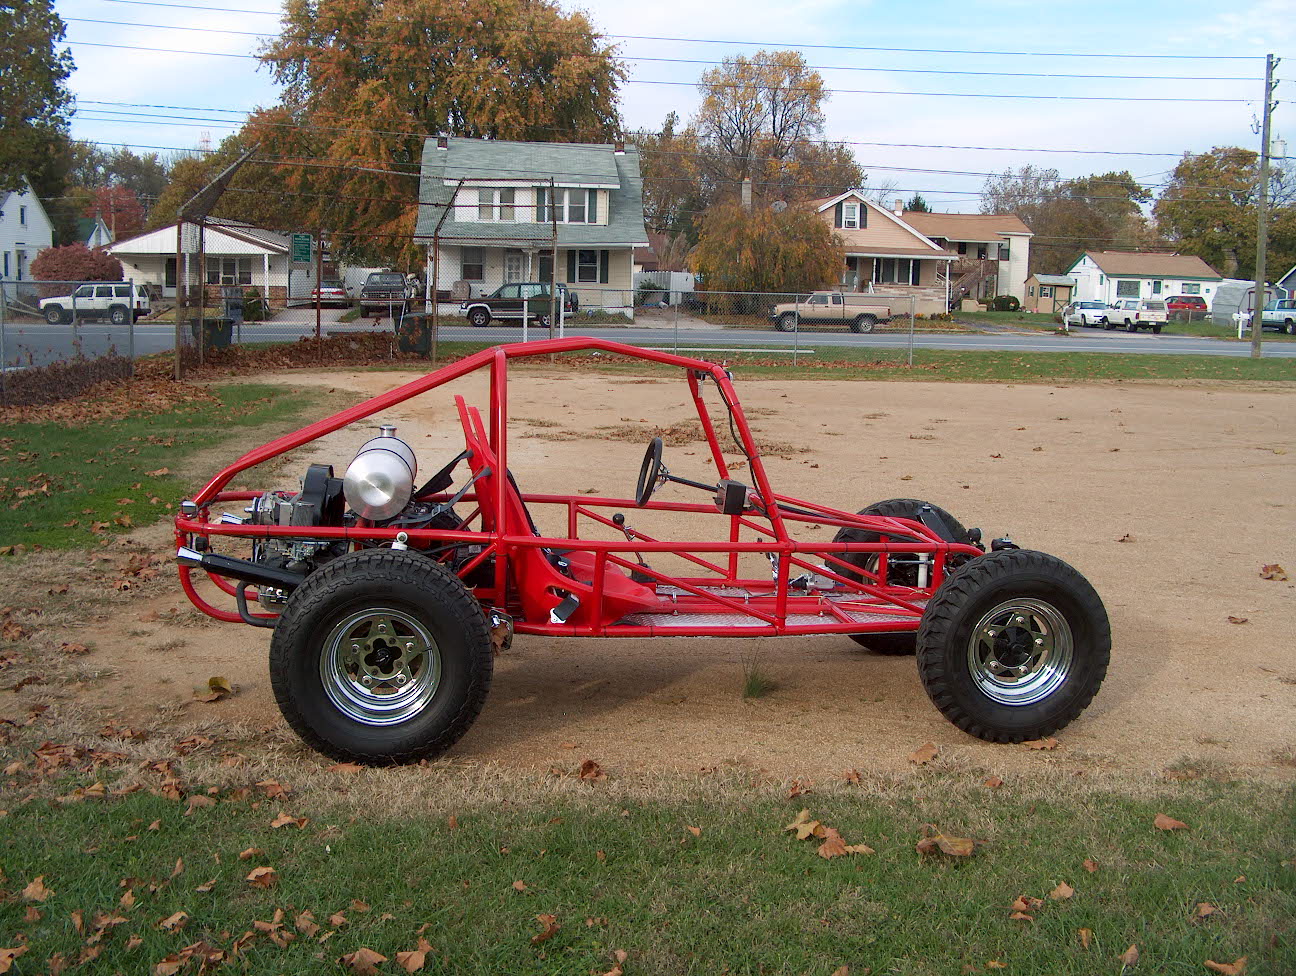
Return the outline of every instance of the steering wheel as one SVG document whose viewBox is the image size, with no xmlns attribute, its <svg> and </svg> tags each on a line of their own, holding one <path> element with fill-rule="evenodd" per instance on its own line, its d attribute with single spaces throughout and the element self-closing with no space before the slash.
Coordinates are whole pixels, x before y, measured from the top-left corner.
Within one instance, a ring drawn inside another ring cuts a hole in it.
<svg viewBox="0 0 1296 976">
<path fill-rule="evenodd" d="M 663 442 L 660 436 L 653 438 L 647 447 L 638 477 L 635 494 L 635 502 L 638 507 L 645 507 L 657 487 L 664 482 L 662 462 Z"/>
</svg>

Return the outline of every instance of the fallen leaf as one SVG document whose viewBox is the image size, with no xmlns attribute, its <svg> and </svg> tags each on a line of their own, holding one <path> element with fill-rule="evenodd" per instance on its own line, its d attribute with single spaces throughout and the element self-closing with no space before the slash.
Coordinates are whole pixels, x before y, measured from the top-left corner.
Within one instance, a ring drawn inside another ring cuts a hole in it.
<svg viewBox="0 0 1296 976">
<path fill-rule="evenodd" d="M 1018 896 L 1010 906 L 1010 910 L 1017 912 L 1033 912 L 1044 906 L 1044 900 L 1030 896 Z"/>
<path fill-rule="evenodd" d="M 1194 919 L 1199 920 L 1203 919 L 1215 914 L 1219 913 L 1219 909 L 1207 902 L 1202 902 L 1197 904 L 1194 914 Z"/>
<path fill-rule="evenodd" d="M 833 971 L 832 976 L 849 976 L 849 966 L 844 965 Z"/>
<path fill-rule="evenodd" d="M 1134 541 L 1133 535 L 1126 533 L 1121 537 L 1116 540 L 1119 543 L 1129 543 Z"/>
<path fill-rule="evenodd" d="M 184 861 L 182 857 L 178 857 L 176 861 L 170 876 L 171 880 L 177 877 L 184 871 Z"/>
<path fill-rule="evenodd" d="M 295 817 L 281 811 L 278 815 L 271 823 L 272 828 L 279 828 L 287 826 L 295 826 L 301 830 L 310 820 L 305 817 Z"/>
<path fill-rule="evenodd" d="M 1050 737 L 1044 739 L 1027 741 L 1023 743 L 1026 748 L 1032 750 L 1045 750 L 1049 751 L 1056 750 L 1059 745 L 1059 741 L 1055 738 Z"/>
<path fill-rule="evenodd" d="M 309 938 L 314 937 L 321 927 L 316 923 L 315 918 L 312 912 L 308 910 L 304 910 L 295 917 L 294 921 L 295 929 Z"/>
<path fill-rule="evenodd" d="M 326 768 L 326 772 L 341 774 L 354 774 L 363 771 L 364 766 L 351 762 L 335 763 Z"/>
<path fill-rule="evenodd" d="M 338 961 L 360 976 L 376 976 L 377 972 L 376 966 L 387 961 L 388 958 L 373 950 L 362 947 L 351 953 L 345 954 Z"/>
<path fill-rule="evenodd" d="M 1168 831 L 1182 829 L 1188 829 L 1188 824 L 1170 817 L 1162 813 L 1158 813 L 1154 819 L 1154 827 L 1161 830 Z"/>
<path fill-rule="evenodd" d="M 686 825 L 686 830 L 690 832 L 694 837 L 700 837 L 702 831 L 700 827 Z"/>
<path fill-rule="evenodd" d="M 951 837 L 938 832 L 920 840 L 916 846 L 916 850 L 923 855 L 938 849 L 946 855 L 960 857 L 970 856 L 974 852 L 975 841 L 969 838 Z"/>
<path fill-rule="evenodd" d="M 1075 894 L 1075 890 L 1071 886 L 1064 882 L 1060 882 L 1057 887 L 1050 892 L 1048 897 L 1053 900 L 1063 900 L 1070 899 Z"/>
<path fill-rule="evenodd" d="M 269 888 L 274 886 L 277 882 L 278 878 L 277 872 L 273 867 L 265 866 L 254 868 L 246 877 L 246 881 L 254 887 Z"/>
<path fill-rule="evenodd" d="M 1083 861 L 1083 866 L 1086 871 L 1090 873 L 1095 873 L 1098 869 L 1098 863 L 1088 858 Z"/>
<path fill-rule="evenodd" d="M 1016 911 L 1009 914 L 1009 919 L 1012 920 L 1028 921 L 1033 922 L 1035 918 L 1031 915 L 1020 911 Z"/>
<path fill-rule="evenodd" d="M 119 905 L 124 908 L 128 909 L 134 906 L 136 899 L 134 895 L 133 890 L 128 888 L 119 900 Z"/>
<path fill-rule="evenodd" d="M 161 920 L 157 923 L 157 927 L 169 932 L 177 931 L 185 926 L 189 917 L 187 913 L 183 911 L 176 911 L 175 913 Z"/>
<path fill-rule="evenodd" d="M 1091 929 L 1087 928 L 1081 928 L 1078 932 L 1079 938 L 1083 949 L 1088 950 L 1092 941 L 1093 933 Z"/>
<path fill-rule="evenodd" d="M 170 474 L 169 468 L 163 467 L 152 471 L 148 471 L 144 474 L 149 477 L 162 477 Z"/>
<path fill-rule="evenodd" d="M 1249 618 L 1230 615 L 1226 618 L 1229 623 L 1239 625 L 1248 623 Z"/>
<path fill-rule="evenodd" d="M 217 883 L 217 879 L 212 879 L 195 887 L 195 892 L 202 893 L 209 893 L 214 889 Z"/>
<path fill-rule="evenodd" d="M 842 771 L 841 778 L 846 782 L 854 784 L 859 784 L 861 780 L 860 772 L 856 769 L 853 768 Z"/>
<path fill-rule="evenodd" d="M 416 972 L 422 969 L 425 965 L 427 954 L 433 951 L 433 947 L 424 939 L 420 937 L 415 950 L 398 952 L 396 956 L 396 962 L 408 973 Z"/>
<path fill-rule="evenodd" d="M 560 931 L 561 925 L 557 920 L 556 916 L 549 914 L 540 914 L 535 917 L 542 927 L 542 931 L 531 938 L 531 944 L 536 945 L 540 944 L 550 939 Z"/>
<path fill-rule="evenodd" d="M 352 910 L 359 913 L 363 913 L 369 911 L 371 906 L 367 903 L 358 899 L 353 899 L 350 904 L 351 911 Z"/>
<path fill-rule="evenodd" d="M 1242 976 L 1245 972 L 1247 956 L 1244 956 L 1239 958 L 1232 963 L 1220 963 L 1207 959 L 1204 964 L 1207 969 L 1228 976 Z"/>
<path fill-rule="evenodd" d="M 24 901 L 31 902 L 45 902 L 54 892 L 44 884 L 44 875 L 35 878 L 22 890 L 21 896 Z"/>
<path fill-rule="evenodd" d="M 249 860 L 264 854 L 264 850 L 257 848 L 249 848 L 239 853 L 238 858 L 241 860 Z"/>
<path fill-rule="evenodd" d="M 909 760 L 914 763 L 920 765 L 926 764 L 934 759 L 938 754 L 937 747 L 931 742 L 927 742 L 913 752 L 909 754 Z"/>
<path fill-rule="evenodd" d="M 519 879 L 512 882 L 512 887 L 519 892 L 523 892 L 527 890 L 527 886 L 523 880 Z"/>
<path fill-rule="evenodd" d="M 1136 944 L 1131 944 L 1119 958 L 1123 968 L 1132 968 L 1137 964 L 1139 957 L 1139 953 Z"/>
<path fill-rule="evenodd" d="M 1286 572 L 1280 564 L 1268 564 L 1263 566 L 1260 571 L 1260 575 L 1262 579 L 1277 581 L 1288 581 L 1288 577 Z"/>
<path fill-rule="evenodd" d="M 823 834 L 824 842 L 817 850 L 817 854 L 821 857 L 827 859 L 848 854 L 872 854 L 876 851 L 864 844 L 847 845 L 836 828 L 826 827 Z"/>
<path fill-rule="evenodd" d="M 161 819 L 151 822 L 147 828 L 148 831 L 159 831 L 161 826 Z"/>
<path fill-rule="evenodd" d="M 983 786 L 990 789 L 998 789 L 1004 785 L 1004 781 L 999 776 L 992 776 L 984 781 Z"/>
<path fill-rule="evenodd" d="M 33 905 L 29 905 L 24 914 L 24 922 L 29 923 L 40 921 L 43 917 L 43 913 Z"/>
<path fill-rule="evenodd" d="M 453 830 L 457 829 L 459 825 L 456 815 L 452 814 L 447 817 L 447 827 L 449 830 Z"/>
<path fill-rule="evenodd" d="M 341 911 L 328 916 L 327 922 L 335 928 L 339 928 L 348 923 L 345 916 Z"/>
<path fill-rule="evenodd" d="M 598 763 L 591 759 L 586 759 L 582 761 L 579 770 L 579 779 L 587 781 L 594 782 L 606 780 L 607 776 Z"/>
<path fill-rule="evenodd" d="M 795 820 L 785 827 L 785 831 L 796 831 L 797 840 L 803 840 L 812 835 L 821 826 L 819 821 L 809 819 L 809 809 L 802 809 Z"/>
<path fill-rule="evenodd" d="M 187 806 L 184 816 L 188 816 L 192 815 L 195 809 L 215 806 L 216 802 L 212 797 L 199 794 L 189 795 Z"/>
<path fill-rule="evenodd" d="M 288 794 L 288 790 L 277 781 L 273 780 L 259 781 L 255 784 L 257 788 L 261 789 L 268 799 L 285 798 Z"/>
<path fill-rule="evenodd" d="M 986 968 L 991 969 L 1007 969 L 1007 964 L 998 960 L 988 960 L 986 964 Z"/>
<path fill-rule="evenodd" d="M 25 945 L 21 945 L 11 948 L 0 948 L 0 973 L 8 973 L 16 959 L 29 951 L 29 946 Z"/>
</svg>

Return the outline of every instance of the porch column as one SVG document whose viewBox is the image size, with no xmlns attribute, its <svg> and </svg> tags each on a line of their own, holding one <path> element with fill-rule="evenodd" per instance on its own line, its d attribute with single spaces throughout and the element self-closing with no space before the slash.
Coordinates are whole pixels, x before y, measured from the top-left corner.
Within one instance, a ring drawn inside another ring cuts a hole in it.
<svg viewBox="0 0 1296 976">
<path fill-rule="evenodd" d="M 269 252 L 263 252 L 263 297 L 267 313 L 270 307 L 271 297 L 270 270 L 270 259 Z M 287 303 L 285 300 L 285 308 Z"/>
</svg>

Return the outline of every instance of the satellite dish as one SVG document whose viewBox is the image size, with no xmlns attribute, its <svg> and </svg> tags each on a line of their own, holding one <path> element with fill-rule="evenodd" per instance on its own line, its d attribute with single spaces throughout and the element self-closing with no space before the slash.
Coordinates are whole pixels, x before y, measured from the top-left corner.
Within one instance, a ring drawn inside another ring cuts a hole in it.
<svg viewBox="0 0 1296 976">
<path fill-rule="evenodd" d="M 771 205 L 771 210 L 775 213 L 781 213 L 787 208 L 788 204 L 784 201 L 779 200 L 773 202 Z"/>
</svg>

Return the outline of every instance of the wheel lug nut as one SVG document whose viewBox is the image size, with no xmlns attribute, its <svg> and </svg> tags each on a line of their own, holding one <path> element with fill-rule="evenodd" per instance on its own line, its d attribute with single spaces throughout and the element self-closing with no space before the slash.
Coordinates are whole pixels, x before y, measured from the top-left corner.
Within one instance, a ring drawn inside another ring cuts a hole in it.
<svg viewBox="0 0 1296 976">
<path fill-rule="evenodd" d="M 987 635 L 991 637 L 996 637 L 999 632 L 993 629 L 987 630 Z"/>
<path fill-rule="evenodd" d="M 1015 623 L 1021 624 L 1025 622 L 1025 618 L 1021 616 L 1017 616 L 1015 619 Z"/>
<path fill-rule="evenodd" d="M 353 643 L 351 646 L 351 650 L 356 653 L 360 652 L 360 648 L 359 644 Z"/>
<path fill-rule="evenodd" d="M 1036 646 L 1043 646 L 1044 642 L 1043 638 L 1036 638 L 1034 642 Z"/>
<path fill-rule="evenodd" d="M 414 644 L 411 642 L 407 642 L 405 645 L 405 649 L 408 651 L 412 651 L 414 648 Z"/>
<path fill-rule="evenodd" d="M 387 629 L 385 625 L 381 624 L 378 627 L 378 631 L 381 633 L 385 633 Z"/>
<path fill-rule="evenodd" d="M 396 678 L 396 682 L 401 685 L 405 684 L 407 680 L 406 676 L 403 674 L 399 674 Z"/>
<path fill-rule="evenodd" d="M 367 687 L 372 686 L 373 682 L 373 678 L 367 675 L 362 678 L 362 683 Z"/>
</svg>

